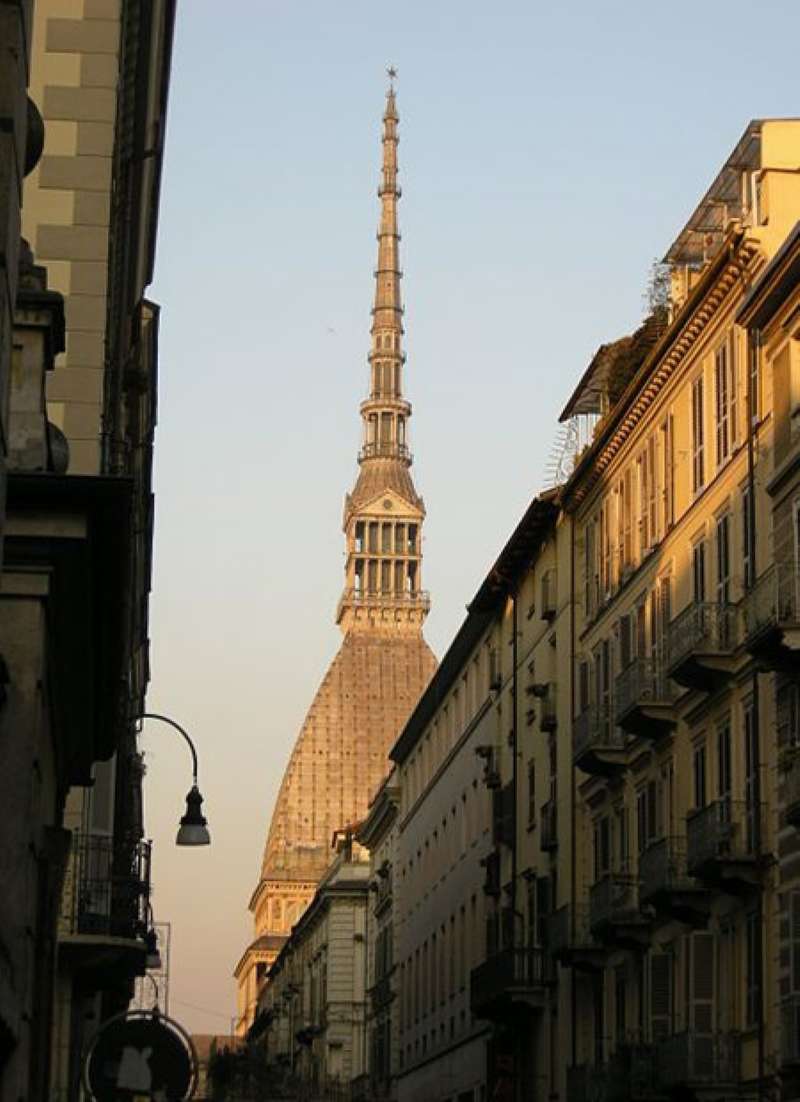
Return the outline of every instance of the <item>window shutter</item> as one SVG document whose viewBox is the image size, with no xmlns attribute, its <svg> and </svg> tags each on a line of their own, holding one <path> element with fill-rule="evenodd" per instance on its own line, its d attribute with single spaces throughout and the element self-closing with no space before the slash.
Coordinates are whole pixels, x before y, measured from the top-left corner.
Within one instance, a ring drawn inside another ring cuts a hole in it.
<svg viewBox="0 0 800 1102">
<path fill-rule="evenodd" d="M 790 896 L 791 950 L 791 989 L 793 993 L 800 993 L 800 891 L 793 891 Z"/>
<path fill-rule="evenodd" d="M 550 883 L 548 878 L 544 877 L 539 877 L 536 881 L 536 893 L 537 931 L 537 942 L 540 946 L 546 942 L 546 922 L 547 916 L 550 912 Z"/>
<path fill-rule="evenodd" d="M 654 1041 L 670 1034 L 671 1030 L 672 974 L 672 954 L 652 952 L 650 958 L 650 999 L 651 1037 Z"/>
<path fill-rule="evenodd" d="M 714 962 L 715 952 L 714 935 L 706 932 L 697 932 L 692 935 L 691 942 L 692 959 L 691 966 L 691 1016 L 690 1027 L 696 1034 L 711 1035 L 714 1029 Z"/>
</svg>

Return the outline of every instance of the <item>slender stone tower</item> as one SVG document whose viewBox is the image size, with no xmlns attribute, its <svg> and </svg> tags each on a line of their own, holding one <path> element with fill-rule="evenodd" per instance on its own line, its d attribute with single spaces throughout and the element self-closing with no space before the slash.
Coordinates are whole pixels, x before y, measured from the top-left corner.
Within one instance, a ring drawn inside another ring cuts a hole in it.
<svg viewBox="0 0 800 1102">
<path fill-rule="evenodd" d="M 332 857 L 332 833 L 364 816 L 370 798 L 388 770 L 388 752 L 435 669 L 435 659 L 421 632 L 430 602 L 422 587 L 422 528 L 426 511 L 412 481 L 408 433 L 411 405 L 403 396 L 404 363 L 397 207 L 401 192 L 397 184 L 398 119 L 393 80 L 387 93 L 383 124 L 383 154 L 375 295 L 372 313 L 369 395 L 360 406 L 363 433 L 357 482 L 345 500 L 343 525 L 346 541 L 345 585 L 335 617 L 345 637 L 311 704 L 283 777 L 267 837 L 260 879 L 248 905 L 254 916 L 255 938 L 234 970 L 239 986 L 239 1033 L 245 1033 L 252 1020 L 261 979 L 308 902 Z"/>
</svg>

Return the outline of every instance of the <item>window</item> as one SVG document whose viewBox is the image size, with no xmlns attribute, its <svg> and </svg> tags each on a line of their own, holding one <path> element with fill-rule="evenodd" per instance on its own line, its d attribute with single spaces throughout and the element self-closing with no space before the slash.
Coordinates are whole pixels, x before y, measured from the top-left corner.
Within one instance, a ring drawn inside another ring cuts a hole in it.
<svg viewBox="0 0 800 1102">
<path fill-rule="evenodd" d="M 534 826 L 536 815 L 536 796 L 535 773 L 535 761 L 531 760 L 528 766 L 528 827 Z"/>
<path fill-rule="evenodd" d="M 760 752 L 755 710 L 753 706 L 753 700 L 748 700 L 745 705 L 743 714 L 745 742 L 745 765 L 744 788 L 746 827 L 746 841 L 748 852 L 756 852 L 759 842 L 759 826 L 758 775 Z"/>
<path fill-rule="evenodd" d="M 674 523 L 674 434 L 672 413 L 661 423 L 661 437 L 662 481 L 661 489 L 662 499 L 662 531 L 667 532 Z"/>
<path fill-rule="evenodd" d="M 632 471 L 628 469 L 620 480 L 617 490 L 618 516 L 618 560 L 621 580 L 625 572 L 633 565 L 632 514 L 633 509 L 632 492 Z"/>
<path fill-rule="evenodd" d="M 730 515 L 726 513 L 716 521 L 716 556 L 717 576 L 716 597 L 718 605 L 726 605 L 730 603 Z"/>
<path fill-rule="evenodd" d="M 641 555 L 646 554 L 657 541 L 657 525 L 658 521 L 657 510 L 655 444 L 655 436 L 651 434 L 638 461 L 640 502 L 639 520 L 640 548 Z"/>
<path fill-rule="evenodd" d="M 746 942 L 746 1026 L 752 1026 L 758 1023 L 760 1016 L 760 943 L 758 917 L 756 912 L 749 912 L 745 920 Z"/>
<path fill-rule="evenodd" d="M 595 556 L 594 521 L 589 521 L 584 530 L 584 613 L 587 618 L 593 615 L 595 604 L 593 599 L 594 589 Z"/>
<path fill-rule="evenodd" d="M 754 565 L 751 552 L 752 536 L 751 499 L 749 486 L 744 486 L 741 493 L 742 501 L 742 544 L 743 566 L 743 585 L 747 591 L 753 586 L 755 578 L 754 573 Z"/>
<path fill-rule="evenodd" d="M 704 397 L 703 376 L 699 375 L 694 381 L 692 387 L 692 453 L 693 475 L 693 489 L 695 493 L 702 489 L 705 479 L 704 456 Z"/>
<path fill-rule="evenodd" d="M 729 334 L 716 351 L 715 360 L 716 463 L 718 467 L 722 466 L 730 456 L 736 439 L 736 379 L 733 335 Z"/>
<path fill-rule="evenodd" d="M 693 752 L 693 786 L 694 808 L 698 810 L 705 807 L 707 798 L 706 779 L 706 750 L 705 741 L 695 745 Z"/>
<path fill-rule="evenodd" d="M 615 832 L 617 868 L 621 872 L 626 871 L 629 867 L 630 856 L 629 847 L 629 824 L 628 807 L 621 805 L 615 809 Z"/>
<path fill-rule="evenodd" d="M 749 347 L 749 408 L 751 425 L 756 425 L 760 417 L 760 351 L 758 334 L 750 340 Z"/>
<path fill-rule="evenodd" d="M 706 580 L 705 557 L 706 545 L 704 540 L 700 540 L 692 547 L 692 567 L 693 589 L 693 599 L 695 604 L 700 604 L 706 601 Z"/>
<path fill-rule="evenodd" d="M 599 881 L 610 869 L 610 824 L 608 816 L 604 816 L 594 822 L 594 880 Z"/>
<path fill-rule="evenodd" d="M 654 841 L 658 839 L 660 832 L 660 827 L 658 810 L 659 796 L 657 781 L 650 781 L 637 792 L 636 801 L 637 825 L 637 847 L 640 855 Z"/>
<path fill-rule="evenodd" d="M 729 717 L 717 728 L 717 790 L 720 803 L 720 815 L 723 821 L 729 821 L 731 816 L 731 798 L 732 790 L 731 767 L 731 731 Z"/>
<path fill-rule="evenodd" d="M 627 987 L 626 969 L 625 965 L 618 965 L 614 971 L 615 1015 L 615 1032 L 617 1044 L 624 1044 L 627 1039 L 626 1035 L 627 1031 L 626 1015 Z"/>
</svg>

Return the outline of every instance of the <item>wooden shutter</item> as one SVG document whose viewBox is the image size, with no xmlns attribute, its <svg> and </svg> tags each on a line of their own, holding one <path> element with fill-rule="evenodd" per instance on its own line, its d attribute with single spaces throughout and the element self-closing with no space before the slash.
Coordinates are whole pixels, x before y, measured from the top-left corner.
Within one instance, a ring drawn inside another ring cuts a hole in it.
<svg viewBox="0 0 800 1102">
<path fill-rule="evenodd" d="M 698 1034 L 709 1035 L 713 1033 L 715 1024 L 714 1003 L 714 979 L 715 939 L 713 934 L 706 932 L 695 932 L 691 938 L 691 978 L 690 1029 Z"/>
<path fill-rule="evenodd" d="M 650 1019 L 651 1039 L 655 1041 L 671 1033 L 672 981 L 672 957 L 671 953 L 651 952 L 650 959 Z"/>
<path fill-rule="evenodd" d="M 791 948 L 791 993 L 800 993 L 800 891 L 793 891 L 790 895 L 790 926 Z"/>
</svg>

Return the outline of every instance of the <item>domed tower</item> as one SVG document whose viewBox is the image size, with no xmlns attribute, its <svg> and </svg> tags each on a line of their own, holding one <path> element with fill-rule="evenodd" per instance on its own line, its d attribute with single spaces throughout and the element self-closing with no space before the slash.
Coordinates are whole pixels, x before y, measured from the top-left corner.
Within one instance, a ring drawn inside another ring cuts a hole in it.
<svg viewBox="0 0 800 1102">
<path fill-rule="evenodd" d="M 285 772 L 270 822 L 260 878 L 249 904 L 254 917 L 255 937 L 234 970 L 239 986 L 239 1033 L 245 1033 L 252 1021 L 261 980 L 291 928 L 308 903 L 332 858 L 331 843 L 333 832 L 364 817 L 371 796 L 388 772 L 388 752 L 434 671 L 436 661 L 421 632 L 430 602 L 422 586 L 422 528 L 426 512 L 412 480 L 409 441 L 410 404 L 403 395 L 404 354 L 397 207 L 401 192 L 397 182 L 398 119 L 394 87 L 391 79 L 383 119 L 383 155 L 375 294 L 372 315 L 368 397 L 361 403 L 362 442 L 358 457 L 360 470 L 353 491 L 345 499 L 343 526 L 346 543 L 345 585 L 335 615 L 344 637 L 308 711 Z"/>
</svg>

